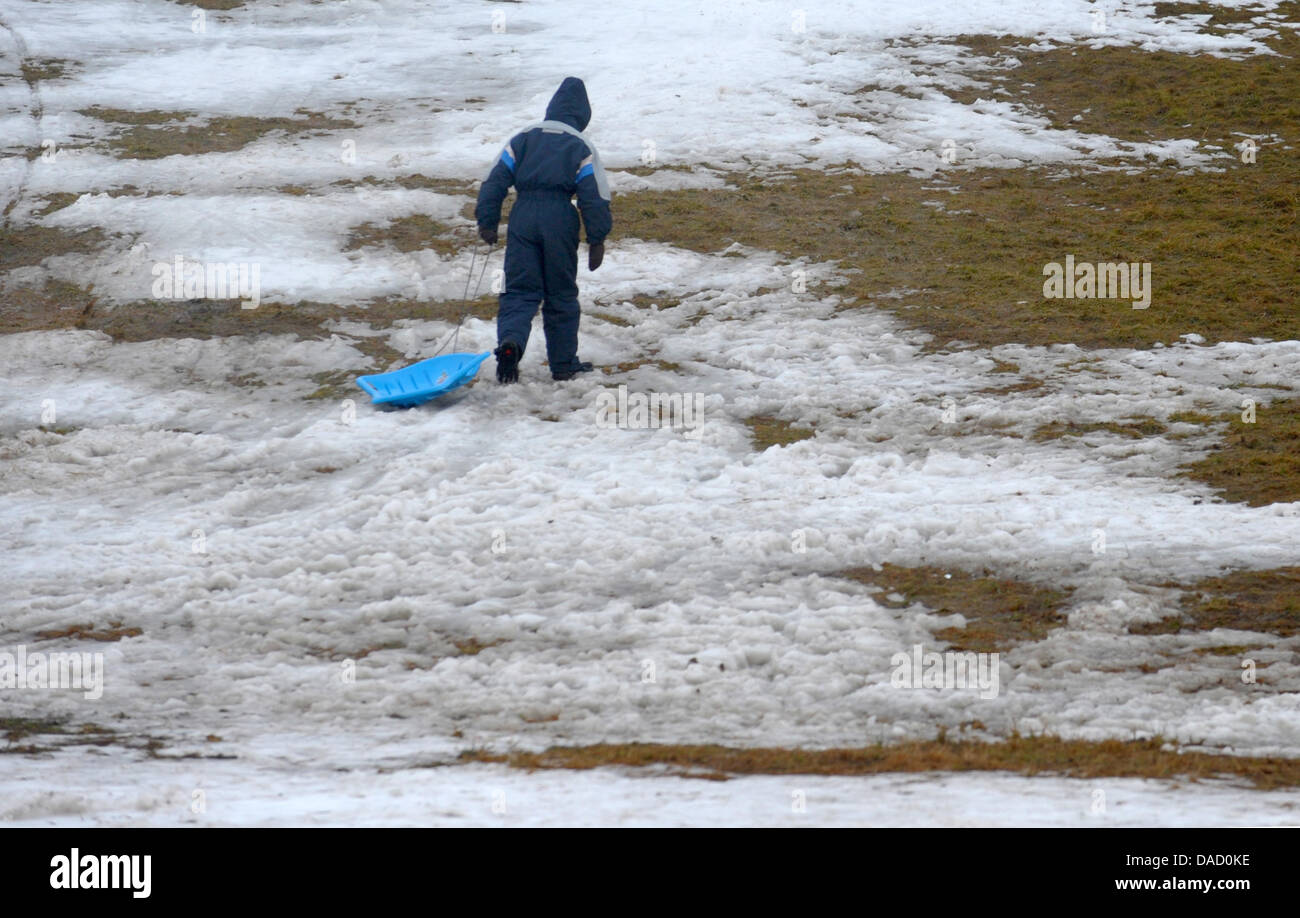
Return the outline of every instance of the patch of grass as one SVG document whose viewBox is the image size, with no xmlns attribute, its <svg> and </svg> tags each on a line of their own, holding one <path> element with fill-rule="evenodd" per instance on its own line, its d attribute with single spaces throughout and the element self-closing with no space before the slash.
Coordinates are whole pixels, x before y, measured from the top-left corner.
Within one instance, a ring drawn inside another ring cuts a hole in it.
<svg viewBox="0 0 1300 918">
<path fill-rule="evenodd" d="M 899 606 L 919 602 L 936 613 L 959 613 L 968 620 L 965 628 L 944 628 L 935 632 L 935 637 L 952 645 L 955 650 L 979 652 L 1001 652 L 1023 643 L 1041 640 L 1053 629 L 1066 623 L 1066 617 L 1057 611 L 1069 596 L 1069 590 L 1058 590 L 1016 580 L 998 577 L 986 570 L 979 575 L 929 566 L 905 567 L 885 563 L 880 571 L 864 568 L 845 570 L 841 575 L 865 584 L 881 587 L 884 594 L 896 593 L 904 597 Z"/>
<path fill-rule="evenodd" d="M 85 288 L 62 281 L 47 280 L 42 288 L 14 287 L 0 297 L 0 334 L 59 328 L 80 328 L 91 312 L 96 301 L 92 288 Z"/>
<path fill-rule="evenodd" d="M 992 386 L 977 390 L 975 394 L 1002 395 L 1035 390 L 1044 387 L 1045 381 L 1036 377 L 1022 377 L 1020 381 L 999 386 Z M 993 357 L 994 365 L 990 373 L 1006 374 L 1019 376 L 1021 372 L 1019 365 Z"/>
<path fill-rule="evenodd" d="M 414 173 L 405 176 L 389 179 L 368 175 L 358 180 L 348 179 L 336 181 L 332 185 L 344 187 L 377 186 L 383 187 L 396 186 L 408 189 L 423 189 L 443 194 L 459 196 L 476 196 L 477 183 L 460 179 L 426 176 L 422 174 Z"/>
<path fill-rule="evenodd" d="M 978 74 L 1007 92 L 1013 100 L 1048 117 L 1053 128 L 1102 133 L 1127 141 L 1188 138 L 1227 146 L 1240 140 L 1239 132 L 1256 135 L 1273 134 L 1291 138 L 1300 115 L 1293 61 L 1300 48 L 1300 37 L 1294 29 L 1283 28 L 1265 42 L 1282 56 L 1254 55 L 1237 60 L 1212 56 L 1109 46 L 1066 45 L 1049 50 L 1032 51 L 1016 45 L 1024 41 L 1013 37 L 959 36 L 953 40 L 999 62 L 999 67 Z M 988 87 L 949 92 L 954 99 L 969 104 L 989 95 Z M 1286 2 L 1277 10 L 1280 17 L 1300 18 L 1300 3 Z M 1198 9 L 1217 18 L 1241 12 L 1206 4 Z M 1000 64 L 1007 56 L 1019 63 L 1011 69 Z"/>
<path fill-rule="evenodd" d="M 1014 38 L 967 37 L 961 41 L 1021 62 L 995 78 L 1017 83 L 1016 101 L 1073 129 L 1095 130 L 1132 141 L 1189 137 L 1223 147 L 1214 171 L 1195 172 L 1148 161 L 1123 169 L 1057 165 L 1010 170 L 951 167 L 939 174 L 948 188 L 936 191 L 933 177 L 798 169 L 779 176 L 726 175 L 728 190 L 643 191 L 622 195 L 614 236 L 656 240 L 711 253 L 736 243 L 856 268 L 841 291 L 853 305 L 887 308 L 907 323 L 933 334 L 935 348 L 955 340 L 987 346 L 1010 342 L 1040 345 L 1069 342 L 1085 347 L 1148 347 L 1194 331 L 1213 341 L 1300 338 L 1300 315 L 1293 309 L 1300 159 L 1261 142 L 1257 164 L 1243 164 L 1229 146 L 1245 134 L 1300 138 L 1299 38 L 1286 28 L 1274 47 L 1290 57 L 1254 56 L 1240 61 L 1115 47 L 1093 49 L 1077 45 L 1044 53 L 1016 49 Z M 1080 262 L 1151 262 L 1154 292 L 1149 309 L 1133 309 L 1131 300 L 1044 299 L 1042 268 L 1071 254 Z M 941 210 L 927 205 L 938 195 L 950 204 Z M 1072 117 L 1090 108 L 1082 124 Z"/>
<path fill-rule="evenodd" d="M 1182 467 L 1179 474 L 1215 487 L 1226 500 L 1255 506 L 1300 500 L 1300 399 L 1278 401 L 1256 408 L 1256 423 L 1245 423 L 1238 411 L 1213 420 L 1227 421 L 1222 443 L 1203 459 Z"/>
<path fill-rule="evenodd" d="M 316 132 L 355 128 L 355 122 L 301 109 L 295 112 L 296 118 L 236 116 L 216 116 L 201 124 L 184 125 L 179 122 L 196 117 L 190 112 L 125 112 L 113 109 L 91 108 L 80 112 L 109 122 L 129 125 L 104 142 L 120 158 L 146 160 L 181 155 L 233 152 L 275 131 L 291 133 Z"/>
<path fill-rule="evenodd" d="M 1260 649 L 1255 645 L 1224 645 L 1220 646 L 1203 648 L 1197 648 L 1192 652 L 1199 656 L 1205 656 L 1210 655 L 1214 656 L 1233 657 L 1242 656 L 1254 650 Z"/>
<path fill-rule="evenodd" d="M 70 62 L 64 59 L 48 58 L 37 59 L 29 58 L 22 62 L 21 67 L 23 78 L 29 85 L 40 81 L 58 79 L 67 76 Z"/>
<path fill-rule="evenodd" d="M 124 638 L 140 636 L 143 632 L 139 627 L 126 626 L 120 621 L 109 621 L 105 627 L 97 629 L 94 623 L 75 625 L 60 629 L 40 631 L 36 633 L 37 640 L 54 640 L 61 639 L 90 640 L 102 642 L 115 642 Z"/>
<path fill-rule="evenodd" d="M 587 312 L 586 315 L 592 318 L 602 321 L 621 327 L 630 327 L 632 323 L 620 317 L 606 313 L 598 312 Z"/>
<path fill-rule="evenodd" d="M 125 741 L 129 738 L 120 736 L 110 729 L 87 723 L 74 728 L 64 719 L 48 718 L 2 717 L 0 721 L 0 737 L 9 745 L 0 747 L 0 754 L 38 754 L 51 751 L 57 747 L 85 745 L 104 746 Z M 54 742 L 51 746 L 22 741 L 43 737 L 47 743 Z"/>
<path fill-rule="evenodd" d="M 462 313 L 485 319 L 496 317 L 496 297 L 482 297 L 469 303 L 413 300 L 399 297 L 383 297 L 357 304 L 337 304 L 305 300 L 294 304 L 264 302 L 256 309 L 242 310 L 239 300 L 133 301 L 93 310 L 95 299 L 92 289 L 64 282 L 50 282 L 42 289 L 15 288 L 0 303 L 0 332 L 79 327 L 100 330 L 121 341 L 140 341 L 182 337 L 205 338 L 270 334 L 294 334 L 306 339 L 328 338 L 331 332 L 322 325 L 333 320 L 349 319 L 367 323 L 380 330 L 401 319 L 437 320 L 455 323 Z M 360 342 L 374 340 L 357 338 L 361 348 L 377 346 Z"/>
<path fill-rule="evenodd" d="M 648 357 L 640 360 L 622 362 L 614 365 L 601 367 L 602 372 L 607 374 L 631 372 L 644 366 L 650 366 L 666 372 L 676 372 L 681 369 L 680 364 L 674 362 L 661 360 Z"/>
<path fill-rule="evenodd" d="M 134 196 L 152 197 L 157 196 L 171 196 L 178 197 L 183 196 L 184 192 L 178 191 L 142 190 L 132 184 L 127 184 L 109 189 L 103 192 L 111 197 Z"/>
<path fill-rule="evenodd" d="M 977 390 L 976 394 L 1003 395 L 1031 391 L 1041 388 L 1046 384 L 1042 379 L 1034 377 L 1023 377 L 1019 382 L 998 386 L 991 386 Z M 993 372 L 1004 372 L 999 369 Z"/>
<path fill-rule="evenodd" d="M 478 654 L 484 650 L 504 643 L 503 639 L 492 640 L 484 642 L 475 637 L 453 642 L 458 654 L 463 655 L 473 656 Z"/>
<path fill-rule="evenodd" d="M 921 204 L 935 195 L 923 179 L 899 174 L 852 176 L 801 170 L 779 183 L 757 177 L 731 176 L 735 190 L 640 192 L 623 196 L 616 235 L 660 241 L 712 253 L 734 242 L 816 260 L 835 260 L 846 270 L 845 308 L 872 306 L 890 310 L 905 322 L 933 334 L 935 347 L 955 340 L 982 345 L 1075 343 L 1083 347 L 1149 347 L 1196 331 L 1210 342 L 1258 337 L 1281 340 L 1300 338 L 1300 317 L 1293 308 L 1295 196 L 1300 166 L 1282 162 L 1266 169 L 1238 164 L 1218 173 L 1183 174 L 1163 169 L 1137 175 L 1064 168 L 966 171 L 952 174 L 961 212 L 935 210 Z M 1043 266 L 1069 254 L 1081 262 L 1152 262 L 1153 297 L 1149 308 L 1135 311 L 1130 300 L 1046 299 L 1043 295 Z M 853 210 L 870 216 L 846 219 Z"/>
<path fill-rule="evenodd" d="M 207 10 L 218 11 L 227 11 L 236 9 L 245 5 L 246 0 L 172 0 L 172 2 L 184 5 L 199 7 Z"/>
<path fill-rule="evenodd" d="M 1260 6 L 1225 7 L 1218 4 L 1206 2 L 1158 2 L 1153 5 L 1156 18 L 1173 18 L 1187 15 L 1198 16 L 1209 16 L 1208 20 L 1200 25 L 1200 31 L 1214 35 L 1229 36 L 1240 33 L 1243 29 L 1252 28 L 1252 20 L 1270 11 Z M 1273 15 L 1273 21 L 1296 18 L 1296 3 L 1284 1 Z M 1285 36 L 1264 40 L 1269 44 L 1280 41 L 1285 42 Z"/>
<path fill-rule="evenodd" d="M 648 309 L 655 307 L 662 309 L 674 308 L 680 305 L 680 299 L 664 296 L 656 296 L 639 294 L 634 296 L 617 300 L 618 305 L 630 305 L 640 309 Z"/>
<path fill-rule="evenodd" d="M 1131 634 L 1147 636 L 1175 634 L 1182 630 L 1182 620 L 1177 616 L 1166 616 L 1155 622 L 1130 625 L 1127 630 Z"/>
<path fill-rule="evenodd" d="M 66 254 L 92 251 L 102 246 L 106 241 L 104 236 L 97 228 L 77 231 L 38 224 L 28 224 L 20 226 L 8 225 L 0 226 L 0 271 L 7 271 L 17 267 L 38 265 L 48 258 Z"/>
<path fill-rule="evenodd" d="M 937 740 L 840 749 L 736 748 L 716 745 L 606 744 L 578 747 L 552 747 L 540 753 L 517 752 L 501 755 L 473 749 L 460 754 L 460 761 L 500 763 L 522 769 L 664 768 L 684 776 L 718 779 L 747 775 L 863 775 L 901 773 L 994 771 L 1028 775 L 1054 775 L 1086 779 L 1131 777 L 1167 780 L 1207 780 L 1226 777 L 1243 779 L 1259 790 L 1300 786 L 1300 759 L 1253 757 L 1174 751 L 1163 739 L 1090 741 L 1014 736 L 1002 742 L 953 741 Z"/>
<path fill-rule="evenodd" d="M 453 228 L 421 213 L 393 219 L 383 224 L 365 223 L 353 227 L 343 251 L 352 251 L 367 247 L 389 247 L 404 253 L 427 250 L 433 250 L 442 255 L 453 255 L 464 246 L 469 228 L 461 227 L 460 239 L 453 235 Z"/>
<path fill-rule="evenodd" d="M 691 172 L 695 168 L 691 165 L 681 164 L 656 164 L 631 167 L 619 170 L 628 174 L 640 177 L 646 177 L 661 171 Z"/>
<path fill-rule="evenodd" d="M 1282 384 L 1261 382 L 1250 383 L 1242 382 L 1237 382 L 1229 385 L 1228 389 L 1265 389 L 1283 391 L 1294 391 L 1294 387 Z"/>
<path fill-rule="evenodd" d="M 119 341 L 143 341 L 167 338 L 187 338 L 206 339 L 216 337 L 249 336 L 268 334 L 296 334 L 304 338 L 325 338 L 328 333 L 319 325 L 327 316 L 310 308 L 300 309 L 295 304 L 261 303 L 257 309 L 243 310 L 238 299 L 202 300 L 148 300 L 125 303 L 93 311 L 81 327 L 102 331 Z"/>
<path fill-rule="evenodd" d="M 42 197 L 46 203 L 44 207 L 33 212 L 35 216 L 45 216 L 56 211 L 67 207 L 79 199 L 80 194 L 75 192 L 56 192 Z"/>
<path fill-rule="evenodd" d="M 10 743 L 17 742 L 35 735 L 63 735 L 67 733 L 66 721 L 52 718 L 0 717 L 0 732 L 3 732 L 4 739 Z"/>
<path fill-rule="evenodd" d="M 1284 567 L 1269 570 L 1241 571 L 1204 579 L 1187 588 L 1181 599 L 1181 615 L 1166 617 L 1155 623 L 1130 626 L 1129 633 L 1149 635 L 1211 630 L 1219 628 L 1267 633 L 1286 638 L 1300 634 L 1300 567 Z"/>
<path fill-rule="evenodd" d="M 482 319 L 495 318 L 497 302 L 493 295 L 468 302 L 439 302 L 386 297 L 351 306 L 304 300 L 296 304 L 262 303 L 256 310 L 242 310 L 239 300 L 135 301 L 97 309 L 93 290 L 62 282 L 50 282 L 40 289 L 13 289 L 0 299 L 0 333 L 65 328 L 101 330 L 118 341 L 142 341 L 169 338 L 206 338 L 290 334 L 306 340 L 321 340 L 335 333 L 328 326 L 334 321 L 346 319 L 364 323 L 379 331 L 402 319 L 431 320 L 455 323 L 463 313 Z M 350 335 L 352 345 L 372 360 L 369 368 L 319 375 L 313 398 L 356 395 L 351 379 L 358 372 L 381 372 L 404 357 L 381 335 Z M 262 383 L 255 373 L 229 379 L 233 385 L 256 386 Z"/>
<path fill-rule="evenodd" d="M 447 656 L 475 656 L 487 649 L 505 643 L 505 639 L 499 639 L 484 641 L 476 637 L 470 637 L 465 639 L 453 640 L 452 644 L 456 652 Z M 436 657 L 429 666 L 421 665 L 421 661 L 409 660 L 404 663 L 404 667 L 409 671 L 426 670 L 436 665 L 441 660 L 449 657 Z"/>
<path fill-rule="evenodd" d="M 308 400 L 338 400 L 355 395 L 360 391 L 355 384 L 356 371 L 341 370 L 339 371 L 326 371 L 314 374 L 310 378 L 317 384 L 317 388 L 305 397 Z"/>
<path fill-rule="evenodd" d="M 349 308 L 348 314 L 351 318 L 368 319 L 374 327 L 380 328 L 388 326 L 399 319 L 435 320 L 455 323 L 464 315 L 486 320 L 494 319 L 497 313 L 498 299 L 495 295 L 486 295 L 470 301 L 425 301 L 394 297 L 377 298 L 369 301 L 361 308 Z"/>
<path fill-rule="evenodd" d="M 162 110 L 148 110 L 138 111 L 99 106 L 93 106 L 89 108 L 77 110 L 79 114 L 109 123 L 132 125 L 137 126 L 160 125 L 196 117 L 196 113 L 190 111 Z"/>
<path fill-rule="evenodd" d="M 1095 433 L 1109 433 L 1132 439 L 1137 439 L 1164 434 L 1167 430 L 1164 424 L 1153 418 L 1142 418 L 1123 422 L 1053 422 L 1039 427 L 1031 434 L 1030 439 L 1037 442 L 1063 438 L 1067 436 L 1080 437 Z"/>
<path fill-rule="evenodd" d="M 755 450 L 761 452 L 773 446 L 786 446 L 815 436 L 815 430 L 809 428 L 795 427 L 792 423 L 769 416 L 754 416 L 743 420 L 753 433 L 753 445 Z"/>
<path fill-rule="evenodd" d="M 383 651 L 404 649 L 404 643 L 398 640 L 394 640 L 378 644 L 362 647 L 352 651 L 342 650 L 335 648 L 310 647 L 305 650 L 311 656 L 327 659 L 334 662 L 342 662 L 348 660 L 358 661 L 372 654 Z"/>
<path fill-rule="evenodd" d="M 493 295 L 468 302 L 438 302 L 389 297 L 348 305 L 303 301 L 296 304 L 262 303 L 257 309 L 243 310 L 239 300 L 135 301 L 97 309 L 93 290 L 62 282 L 50 282 L 42 289 L 13 289 L 0 299 L 0 333 L 66 328 L 99 330 L 119 341 L 143 341 L 170 338 L 205 338 L 289 334 L 307 340 L 320 340 L 339 333 L 328 327 L 336 320 L 354 320 L 381 331 L 404 319 L 441 321 L 454 324 L 464 314 L 483 319 L 495 318 L 497 302 Z M 381 372 L 404 360 L 404 354 L 390 347 L 384 335 L 357 335 L 349 336 L 351 345 L 372 360 L 368 367 L 313 376 L 318 388 L 309 396 L 314 399 L 356 396 L 352 378 L 359 373 Z M 227 378 L 232 385 L 258 388 L 265 383 L 255 372 Z"/>
<path fill-rule="evenodd" d="M 1171 423 L 1182 423 L 1209 424 L 1214 422 L 1219 419 L 1212 415 L 1202 412 L 1188 410 L 1184 411 L 1174 412 L 1168 415 L 1167 420 Z"/>
</svg>

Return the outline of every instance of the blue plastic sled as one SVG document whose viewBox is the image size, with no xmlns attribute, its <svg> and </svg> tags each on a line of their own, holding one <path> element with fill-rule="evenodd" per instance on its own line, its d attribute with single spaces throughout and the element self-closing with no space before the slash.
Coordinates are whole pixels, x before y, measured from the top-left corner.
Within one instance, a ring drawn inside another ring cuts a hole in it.
<svg viewBox="0 0 1300 918">
<path fill-rule="evenodd" d="M 418 405 L 462 385 L 475 377 L 481 364 L 492 352 L 486 351 L 480 354 L 457 353 L 443 355 L 418 362 L 402 369 L 386 373 L 362 376 L 356 379 L 357 385 L 372 397 L 372 404 L 388 404 L 400 407 L 408 407 Z"/>
</svg>

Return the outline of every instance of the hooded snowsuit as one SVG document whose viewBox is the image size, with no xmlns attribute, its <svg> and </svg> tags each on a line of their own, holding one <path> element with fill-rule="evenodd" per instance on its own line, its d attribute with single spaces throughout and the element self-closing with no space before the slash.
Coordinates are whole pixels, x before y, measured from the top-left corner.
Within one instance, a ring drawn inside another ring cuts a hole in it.
<svg viewBox="0 0 1300 918">
<path fill-rule="evenodd" d="M 479 229 L 497 229 L 503 202 L 512 184 L 518 194 L 509 219 L 505 260 L 505 287 L 499 299 L 498 344 L 513 341 L 523 353 L 528 341 L 532 320 L 541 304 L 551 374 L 569 373 L 578 369 L 577 342 L 580 311 L 576 281 L 580 210 L 589 245 L 602 244 L 611 229 L 610 197 L 606 176 L 594 146 L 580 133 L 590 121 L 591 111 L 583 80 L 570 76 L 563 81 L 546 108 L 545 120 L 516 134 L 502 150 L 479 192 L 475 214 Z M 570 199 L 577 194 L 577 209 Z"/>
</svg>

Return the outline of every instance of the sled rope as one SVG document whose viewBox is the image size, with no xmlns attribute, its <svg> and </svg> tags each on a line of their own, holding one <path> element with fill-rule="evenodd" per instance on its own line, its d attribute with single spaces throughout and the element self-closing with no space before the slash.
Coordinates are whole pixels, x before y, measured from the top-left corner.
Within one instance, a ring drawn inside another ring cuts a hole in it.
<svg viewBox="0 0 1300 918">
<path fill-rule="evenodd" d="M 465 290 L 462 298 L 463 308 L 458 320 L 453 334 L 437 348 L 431 356 L 437 356 L 450 341 L 453 345 L 453 354 L 458 346 L 458 337 L 461 325 L 465 317 L 469 314 L 470 294 L 470 283 L 474 275 L 474 267 L 477 259 L 478 245 L 477 241 L 471 251 L 471 261 L 466 280 Z M 488 246 L 477 281 L 474 285 L 474 298 L 477 299 L 490 257 L 492 247 Z"/>
</svg>

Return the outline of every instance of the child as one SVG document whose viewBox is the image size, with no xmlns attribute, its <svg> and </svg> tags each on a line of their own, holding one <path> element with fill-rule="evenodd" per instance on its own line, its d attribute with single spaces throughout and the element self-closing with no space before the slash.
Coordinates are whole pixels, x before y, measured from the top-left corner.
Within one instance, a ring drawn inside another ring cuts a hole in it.
<svg viewBox="0 0 1300 918">
<path fill-rule="evenodd" d="M 579 78 L 567 77 L 552 97 L 543 121 L 525 128 L 505 146 L 480 190 L 475 213 L 480 237 L 490 245 L 497 243 L 501 206 L 512 184 L 518 196 L 509 218 L 505 259 L 505 288 L 499 298 L 498 323 L 497 376 L 499 383 L 512 383 L 518 380 L 518 364 L 526 348 L 533 319 L 541 303 L 550 372 L 555 380 L 566 380 L 593 369 L 592 364 L 579 361 L 577 341 L 580 311 L 576 281 L 580 210 L 589 245 L 588 270 L 595 271 L 603 261 L 605 239 L 612 226 L 608 182 L 594 146 L 580 133 L 590 121 L 591 111 L 584 83 Z M 577 210 L 570 200 L 577 194 Z"/>
</svg>

